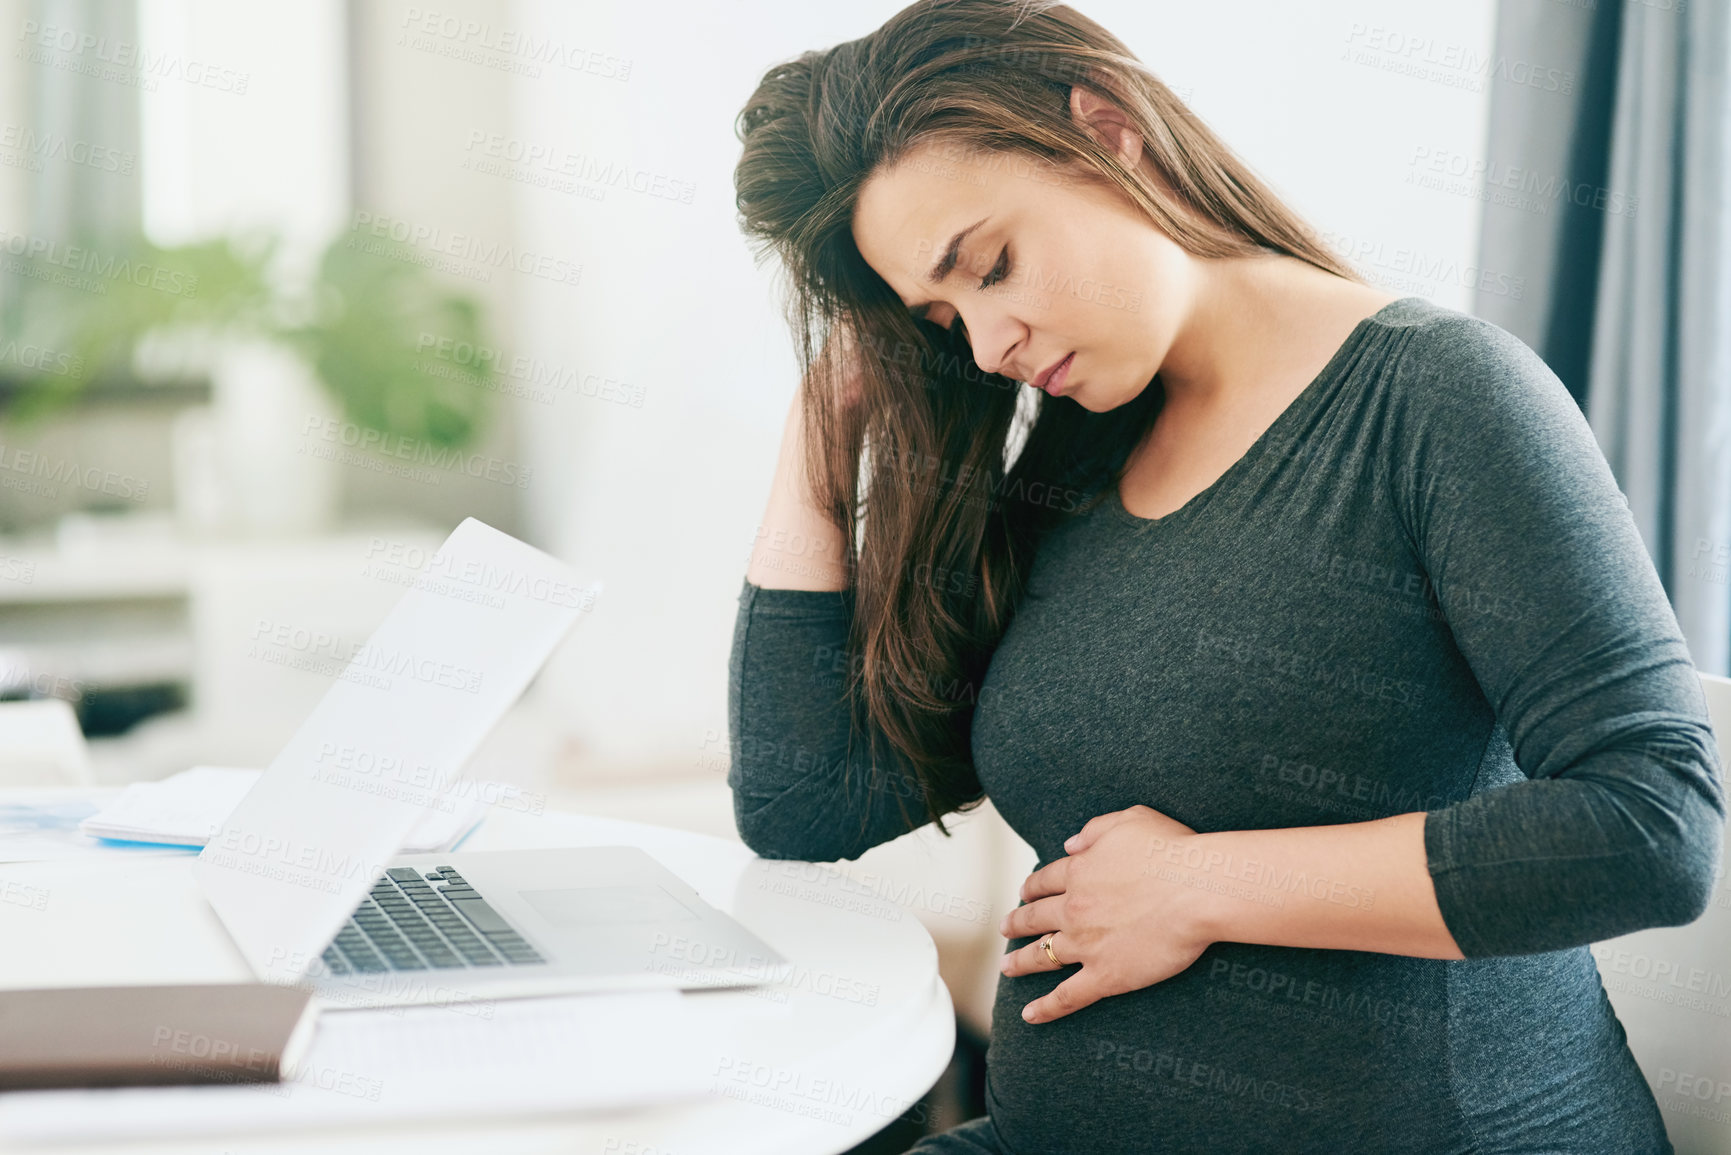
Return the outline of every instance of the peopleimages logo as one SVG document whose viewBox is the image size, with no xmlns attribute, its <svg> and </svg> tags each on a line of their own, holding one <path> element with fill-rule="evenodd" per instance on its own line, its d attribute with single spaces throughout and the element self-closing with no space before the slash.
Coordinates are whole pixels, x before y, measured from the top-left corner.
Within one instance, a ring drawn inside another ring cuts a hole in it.
<svg viewBox="0 0 1731 1155">
<path fill-rule="evenodd" d="M 53 132 L 41 132 L 29 126 L 9 122 L 0 125 L 0 148 L 14 150 L 36 162 L 46 159 L 55 159 L 88 168 L 125 175 L 133 171 L 136 161 L 134 153 Z M 39 162 L 32 171 L 40 171 Z"/>
<path fill-rule="evenodd" d="M 507 269 L 546 280 L 575 286 L 581 283 L 583 266 L 581 262 L 423 223 L 357 209 L 353 216 L 345 246 L 356 249 L 364 238 L 372 237 L 490 269 Z M 374 255 L 397 255 L 386 249 L 379 249 Z"/>
<path fill-rule="evenodd" d="M 419 546 L 373 536 L 367 548 L 363 576 L 382 577 L 388 574 L 404 583 L 446 594 L 451 584 L 498 597 L 494 608 L 502 608 L 506 596 L 586 611 L 592 610 L 599 593 L 598 585 L 574 586 L 567 582 L 509 567 L 501 567 L 479 559 L 460 559 L 436 549 L 431 551 Z"/>
<path fill-rule="evenodd" d="M 400 434 L 393 434 L 334 418 L 308 416 L 303 429 L 303 436 L 315 436 L 327 442 L 409 461 L 523 488 L 528 486 L 532 467 L 504 461 L 478 453 L 466 454 L 454 448 L 437 448 L 419 439 Z"/>
<path fill-rule="evenodd" d="M 1590 207 L 1611 215 L 1635 216 L 1640 197 L 1562 175 L 1419 144 L 1414 149 L 1406 180 L 1421 187 L 1467 195 L 1527 211 L 1547 214 L 1552 204 L 1566 201 L 1582 208 Z"/>
<path fill-rule="evenodd" d="M 692 204 L 696 183 L 612 159 L 569 150 L 559 145 L 526 140 L 475 128 L 468 133 L 463 168 L 492 175 L 558 177 L 576 183 L 558 187 L 562 191 L 575 191 L 578 184 L 600 190 L 615 187 L 654 198 Z M 521 165 L 520 171 L 506 165 Z"/>
<path fill-rule="evenodd" d="M 510 70 L 534 77 L 540 77 L 539 64 L 555 64 L 569 71 L 623 82 L 628 80 L 634 61 L 530 31 L 465 18 L 453 14 L 410 6 L 402 19 L 399 45 L 496 67 L 509 63 Z M 493 60 L 482 54 L 495 53 L 502 60 Z"/>
<path fill-rule="evenodd" d="M 77 274 L 86 274 L 98 279 L 71 285 L 84 291 L 106 292 L 106 282 L 125 281 L 136 286 L 176 296 L 197 297 L 198 279 L 195 275 L 145 262 L 103 253 L 88 247 L 66 244 L 47 238 L 15 233 L 0 229 L 0 252 L 54 269 L 65 269 Z M 24 267 L 6 271 L 31 275 Z"/>
<path fill-rule="evenodd" d="M 0 441 L 0 488 L 17 489 L 52 497 L 62 485 L 127 500 L 142 501 L 148 494 L 150 481 L 96 466 L 91 466 L 43 452 L 10 447 Z M 4 474 L 22 475 L 29 482 L 20 482 Z"/>
<path fill-rule="evenodd" d="M 472 369 L 491 378 L 507 378 L 524 384 L 639 408 L 643 407 L 646 391 L 644 386 L 631 384 L 593 372 L 585 372 L 566 366 L 556 365 L 526 354 L 512 354 L 497 347 L 446 337 L 423 331 L 418 335 L 416 353 L 428 353 L 436 359 Z"/>
<path fill-rule="evenodd" d="M 259 617 L 253 628 L 249 655 L 271 660 L 270 654 L 296 653 L 311 659 L 347 664 L 347 671 L 376 675 L 378 688 L 390 689 L 390 678 L 400 676 L 427 684 L 469 693 L 480 693 L 484 672 L 425 656 L 366 643 L 356 644 L 326 632 Z"/>
<path fill-rule="evenodd" d="M 62 352 L 41 345 L 13 340 L 0 341 L 0 362 L 9 362 L 34 372 L 66 377 L 78 376 L 83 373 L 85 361 L 81 355 Z"/>
<path fill-rule="evenodd" d="M 154 91 L 162 79 L 179 80 L 187 84 L 236 95 L 245 95 L 251 74 L 151 48 L 87 31 L 27 19 L 22 21 L 17 39 L 23 43 L 22 55 L 35 63 L 55 66 L 101 79 L 124 80 L 147 91 Z M 64 54 L 58 59 L 49 53 Z"/>
<path fill-rule="evenodd" d="M 1410 34 L 1384 27 L 1354 21 L 1349 28 L 1344 60 L 1476 92 L 1482 90 L 1488 79 L 1565 95 L 1574 92 L 1576 73 L 1572 70 L 1556 68 L 1500 54 L 1487 56 L 1470 45 L 1441 42 L 1430 36 Z"/>
</svg>

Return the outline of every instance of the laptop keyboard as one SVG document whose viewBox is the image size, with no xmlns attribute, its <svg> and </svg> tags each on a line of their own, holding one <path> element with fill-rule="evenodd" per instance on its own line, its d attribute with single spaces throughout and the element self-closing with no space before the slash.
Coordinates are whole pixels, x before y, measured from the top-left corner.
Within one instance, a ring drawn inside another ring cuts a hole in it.
<svg viewBox="0 0 1731 1155">
<path fill-rule="evenodd" d="M 321 957 L 333 975 L 537 964 L 546 961 L 449 865 L 425 871 L 409 867 L 391 868 L 379 879 Z"/>
</svg>

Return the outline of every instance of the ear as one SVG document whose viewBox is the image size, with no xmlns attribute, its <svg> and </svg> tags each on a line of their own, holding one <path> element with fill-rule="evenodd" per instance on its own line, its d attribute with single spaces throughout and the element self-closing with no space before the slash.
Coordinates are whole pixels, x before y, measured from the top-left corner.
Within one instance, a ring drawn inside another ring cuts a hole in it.
<svg viewBox="0 0 1731 1155">
<path fill-rule="evenodd" d="M 1140 157 L 1142 138 L 1124 112 L 1114 103 L 1096 91 L 1081 85 L 1073 85 L 1070 95 L 1070 106 L 1073 120 L 1105 148 L 1114 151 L 1127 169 L 1134 169 Z"/>
</svg>

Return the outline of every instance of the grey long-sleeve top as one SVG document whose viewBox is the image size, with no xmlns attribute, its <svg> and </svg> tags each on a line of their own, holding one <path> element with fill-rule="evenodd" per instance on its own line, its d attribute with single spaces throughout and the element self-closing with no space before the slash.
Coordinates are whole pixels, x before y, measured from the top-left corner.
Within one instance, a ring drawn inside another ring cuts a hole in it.
<svg viewBox="0 0 1731 1155">
<path fill-rule="evenodd" d="M 1698 679 L 1675 617 L 1601 451 L 1572 397 L 1532 350 L 1498 327 L 1418 298 L 1402 298 L 1367 319 L 1243 457 L 1183 508 L 1153 521 L 1129 514 L 1113 491 L 1042 541 L 1023 603 L 992 656 L 971 728 L 974 769 L 1001 816 L 1050 863 L 1089 818 L 1142 802 L 1202 832 L 1346 823 L 1423 810 L 1426 860 L 1443 918 L 1465 960 L 1216 942 L 1182 974 L 1042 1025 L 1024 1024 L 1018 1012 L 1072 970 L 1002 979 L 988 1058 L 988 1105 L 1006 1151 L 1656 1151 L 1670 1146 L 1585 945 L 1645 927 L 1692 922 L 1710 901 L 1726 819 L 1721 769 Z M 759 855 L 820 861 L 850 859 L 904 831 L 895 799 L 907 770 L 892 766 L 891 788 L 867 790 L 863 765 L 845 763 L 848 594 L 760 588 L 744 583 L 730 664 L 731 783 L 740 833 Z"/>
</svg>

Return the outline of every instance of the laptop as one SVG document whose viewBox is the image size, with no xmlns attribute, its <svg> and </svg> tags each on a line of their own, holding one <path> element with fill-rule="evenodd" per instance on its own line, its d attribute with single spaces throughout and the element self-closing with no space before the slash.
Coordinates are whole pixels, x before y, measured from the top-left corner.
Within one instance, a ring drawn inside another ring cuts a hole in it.
<svg viewBox="0 0 1731 1155">
<path fill-rule="evenodd" d="M 787 960 L 638 847 L 611 846 L 399 855 L 415 821 L 430 807 L 448 809 L 467 785 L 461 769 L 599 592 L 560 561 L 470 517 L 422 565 L 404 594 L 198 856 L 193 868 L 198 885 L 257 979 L 310 987 L 324 1009 L 446 1003 L 471 1011 L 493 998 L 602 991 L 734 987 L 774 981 L 790 969 Z"/>
</svg>

